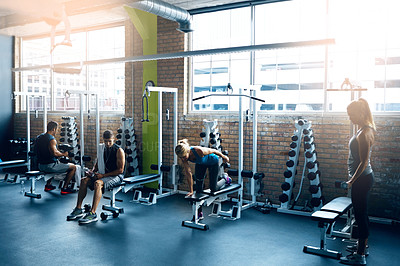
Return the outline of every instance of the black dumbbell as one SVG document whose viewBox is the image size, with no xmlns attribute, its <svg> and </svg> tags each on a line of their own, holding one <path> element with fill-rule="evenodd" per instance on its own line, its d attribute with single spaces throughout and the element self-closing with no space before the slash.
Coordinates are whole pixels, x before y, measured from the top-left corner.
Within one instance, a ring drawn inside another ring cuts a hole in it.
<svg viewBox="0 0 400 266">
<path fill-rule="evenodd" d="M 206 137 L 206 133 L 205 132 L 201 132 L 200 135 L 201 139 L 202 138 Z"/>
<path fill-rule="evenodd" d="M 121 139 L 122 137 L 122 135 L 121 134 L 117 134 L 116 137 L 117 139 Z"/>
<path fill-rule="evenodd" d="M 303 132 L 304 135 L 309 135 L 312 130 L 313 129 L 304 129 Z"/>
<path fill-rule="evenodd" d="M 285 178 L 288 178 L 292 177 L 293 174 L 292 171 L 288 170 L 287 169 L 284 173 Z"/>
<path fill-rule="evenodd" d="M 304 146 L 305 149 L 310 149 L 314 144 L 315 146 L 314 142 L 310 142 L 312 143 L 305 143 Z"/>
<path fill-rule="evenodd" d="M 61 131 L 60 136 L 65 136 L 65 132 L 62 132 Z"/>
<path fill-rule="evenodd" d="M 304 125 L 304 119 L 303 121 L 302 119 L 298 121 L 298 123 L 300 126 Z"/>
<path fill-rule="evenodd" d="M 132 154 L 133 152 L 133 150 L 129 148 L 126 148 L 125 151 L 127 154 Z"/>
<path fill-rule="evenodd" d="M 261 179 L 265 177 L 265 174 L 262 172 L 258 172 L 254 174 L 253 178 L 256 180 Z"/>
<path fill-rule="evenodd" d="M 89 204 L 85 204 L 84 207 L 84 212 L 87 213 L 91 211 L 91 205 Z"/>
<path fill-rule="evenodd" d="M 292 141 L 297 141 L 298 140 L 298 136 L 296 135 L 294 135 L 291 137 Z"/>
<path fill-rule="evenodd" d="M 313 207 L 317 207 L 320 206 L 322 199 L 322 198 L 313 197 L 310 202 Z"/>
<path fill-rule="evenodd" d="M 319 163 L 316 159 L 314 162 L 307 162 L 306 167 L 309 169 L 313 169 L 315 166 L 316 164 L 318 167 Z"/>
<path fill-rule="evenodd" d="M 210 143 L 213 144 L 211 145 L 216 144 L 216 139 L 215 138 L 211 138 L 210 141 Z"/>
<path fill-rule="evenodd" d="M 103 211 L 100 215 L 100 216 L 103 221 L 107 219 L 107 218 L 113 216 L 111 217 L 116 218 L 120 215 L 119 214 L 118 212 L 113 212 L 109 214 L 104 212 Z"/>
<path fill-rule="evenodd" d="M 294 150 L 290 150 L 288 153 L 289 157 L 294 157 L 296 155 L 296 151 Z"/>
<path fill-rule="evenodd" d="M 117 133 L 122 133 L 122 129 L 120 128 L 118 128 L 117 131 Z"/>
<path fill-rule="evenodd" d="M 120 140 L 118 140 L 117 139 L 116 144 L 120 146 L 122 143 L 122 141 Z"/>
<path fill-rule="evenodd" d="M 130 139 L 131 136 L 129 134 L 125 134 L 125 139 Z"/>
<path fill-rule="evenodd" d="M 124 132 L 125 134 L 129 134 L 130 133 L 129 129 L 125 129 Z"/>
<path fill-rule="evenodd" d="M 290 147 L 291 148 L 293 149 L 297 147 L 297 143 L 295 142 L 291 142 Z"/>
<path fill-rule="evenodd" d="M 285 183 L 282 183 L 281 187 L 283 191 L 285 191 L 289 190 L 291 186 L 288 182 L 283 182 Z"/>
<path fill-rule="evenodd" d="M 228 150 L 223 150 L 222 153 L 223 155 L 228 156 L 229 153 Z"/>
<path fill-rule="evenodd" d="M 319 185 L 310 185 L 309 190 L 311 194 L 315 194 L 318 193 L 319 189 Z"/>
<path fill-rule="evenodd" d="M 305 137 L 304 135 L 304 140 L 305 142 L 309 142 L 313 140 L 314 138 L 315 137 L 306 135 Z"/>
<path fill-rule="evenodd" d="M 312 158 L 315 153 L 316 155 L 316 151 L 315 150 L 311 152 L 309 151 L 308 150 L 305 154 L 306 158 Z"/>
<path fill-rule="evenodd" d="M 294 165 L 294 161 L 293 160 L 289 160 L 286 162 L 286 166 L 289 167 L 293 167 Z"/>
<path fill-rule="evenodd" d="M 280 195 L 279 198 L 280 202 L 284 203 L 288 201 L 289 199 L 289 198 L 287 194 L 284 193 Z"/>
</svg>

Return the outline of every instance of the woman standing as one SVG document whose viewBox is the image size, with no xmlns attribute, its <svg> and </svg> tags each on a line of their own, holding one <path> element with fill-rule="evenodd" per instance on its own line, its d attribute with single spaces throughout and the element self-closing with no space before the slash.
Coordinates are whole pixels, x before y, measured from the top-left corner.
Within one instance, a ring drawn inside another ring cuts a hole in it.
<svg viewBox="0 0 400 266">
<path fill-rule="evenodd" d="M 351 186 L 351 198 L 356 222 L 358 226 L 358 242 L 356 246 L 348 246 L 346 249 L 353 253 L 340 259 L 342 263 L 352 265 L 366 265 L 366 260 L 365 255 L 368 255 L 369 218 L 368 217 L 368 205 L 369 193 L 374 181 L 374 174 L 370 164 L 370 160 L 371 148 L 374 142 L 374 136 L 376 129 L 368 103 L 365 99 L 361 98 L 350 103 L 347 108 L 347 112 L 350 120 L 353 124 L 357 125 L 359 129 L 354 136 L 350 139 L 349 146 L 348 169 L 350 179 L 347 182 L 349 189 Z"/>
</svg>

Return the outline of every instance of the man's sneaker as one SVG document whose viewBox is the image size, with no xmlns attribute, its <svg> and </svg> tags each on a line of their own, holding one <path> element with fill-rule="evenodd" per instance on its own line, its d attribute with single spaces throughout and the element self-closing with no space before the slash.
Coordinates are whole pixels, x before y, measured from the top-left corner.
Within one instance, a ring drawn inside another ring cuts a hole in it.
<svg viewBox="0 0 400 266">
<path fill-rule="evenodd" d="M 342 258 L 341 256 L 340 260 L 340 264 L 341 263 L 349 265 L 366 265 L 366 260 L 365 255 L 360 255 L 356 253 L 354 253 Z"/>
<path fill-rule="evenodd" d="M 350 245 L 346 247 L 346 251 L 351 252 L 349 253 L 353 253 L 357 252 L 357 244 L 353 245 Z M 365 249 L 365 256 L 368 256 L 369 254 L 369 246 L 367 245 Z"/>
<path fill-rule="evenodd" d="M 88 224 L 94 222 L 96 222 L 98 219 L 96 213 L 94 213 L 90 212 L 86 214 L 83 218 L 79 220 L 79 224 Z"/>
<path fill-rule="evenodd" d="M 68 187 L 66 188 L 61 188 L 61 194 L 63 195 L 70 194 L 76 192 L 74 190 Z"/>
<path fill-rule="evenodd" d="M 53 190 L 57 187 L 50 184 L 46 184 L 44 190 L 44 191 L 48 192 Z"/>
<path fill-rule="evenodd" d="M 224 173 L 223 179 L 224 177 L 225 181 L 225 185 L 230 185 L 232 182 L 232 180 L 227 173 Z"/>
<path fill-rule="evenodd" d="M 74 208 L 74 209 L 67 217 L 67 221 L 69 221 L 77 219 L 83 217 L 85 214 L 82 209 Z"/>
</svg>

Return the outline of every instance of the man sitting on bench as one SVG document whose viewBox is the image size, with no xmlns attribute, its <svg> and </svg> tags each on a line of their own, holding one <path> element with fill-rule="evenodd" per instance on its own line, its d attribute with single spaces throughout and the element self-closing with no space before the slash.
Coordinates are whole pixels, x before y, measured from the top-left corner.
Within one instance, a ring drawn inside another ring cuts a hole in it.
<svg viewBox="0 0 400 266">
<path fill-rule="evenodd" d="M 195 163 L 196 192 L 197 193 L 202 193 L 204 181 L 207 168 L 209 171 L 209 184 L 211 192 L 215 192 L 222 188 L 226 184 L 230 184 L 231 180 L 229 176 L 227 176 L 222 179 L 218 181 L 219 163 L 219 157 L 221 157 L 225 163 L 229 162 L 229 158 L 217 150 L 209 148 L 197 146 L 189 146 L 188 139 L 180 140 L 175 148 L 175 152 L 182 162 L 183 168 L 189 184 L 189 192 L 187 196 L 193 195 L 193 179 L 191 170 L 188 161 Z M 202 217 L 202 209 L 200 206 L 199 211 L 199 219 L 203 218 Z"/>
<path fill-rule="evenodd" d="M 124 178 L 123 174 L 125 165 L 125 154 L 122 148 L 115 144 L 114 143 L 114 136 L 112 131 L 106 130 L 103 134 L 104 145 L 101 145 L 99 156 L 92 170 L 86 173 L 87 176 L 81 180 L 81 182 L 78 194 L 77 204 L 71 214 L 67 216 L 67 220 L 74 220 L 83 217 L 83 218 L 79 220 L 79 224 L 86 224 L 98 221 L 96 211 L 98 205 L 105 190 L 120 184 Z M 91 210 L 85 215 L 82 209 L 82 202 L 86 196 L 88 187 L 92 190 L 94 190 L 93 201 Z"/>
<path fill-rule="evenodd" d="M 54 121 L 50 121 L 47 125 L 47 132 L 40 134 L 37 138 L 35 144 L 35 152 L 37 157 L 38 167 L 40 171 L 47 173 L 63 173 L 67 172 L 66 179 L 62 188 L 61 189 L 61 194 L 69 194 L 74 191 L 68 187 L 70 182 L 74 176 L 76 171 L 76 166 L 71 163 L 65 164 L 58 161 L 57 157 L 68 156 L 68 152 L 61 153 L 57 148 L 57 143 L 55 137 L 58 127 L 58 123 Z M 57 188 L 51 184 L 51 179 L 49 179 L 46 184 L 44 190 L 48 192 Z"/>
</svg>

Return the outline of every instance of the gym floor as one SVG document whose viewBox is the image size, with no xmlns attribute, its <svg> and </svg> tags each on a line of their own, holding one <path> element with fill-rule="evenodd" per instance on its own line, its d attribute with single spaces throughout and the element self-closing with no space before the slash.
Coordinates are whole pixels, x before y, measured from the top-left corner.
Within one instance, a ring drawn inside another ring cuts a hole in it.
<svg viewBox="0 0 400 266">
<path fill-rule="evenodd" d="M 20 185 L 0 182 L 0 209 L 2 213 L 0 217 L 0 265 L 7 265 L 275 265 L 340 265 L 338 260 L 302 253 L 304 244 L 318 246 L 320 233 L 316 222 L 307 217 L 278 213 L 274 211 L 269 214 L 263 214 L 253 209 L 243 211 L 241 220 L 232 221 L 206 216 L 210 213 L 211 207 L 205 207 L 205 222 L 211 227 L 207 232 L 180 226 L 183 220 L 191 220 L 191 207 L 184 199 L 184 195 L 175 195 L 160 199 L 156 205 L 146 206 L 129 202 L 132 198 L 132 193 L 116 195 L 125 201 L 116 205 L 122 207 L 126 210 L 117 218 L 98 222 L 80 227 L 76 221 L 66 221 L 66 217 L 72 210 L 76 202 L 77 194 L 61 195 L 59 189 L 48 193 L 43 191 L 44 183 L 39 180 L 37 191 L 42 194 L 42 199 L 32 199 L 25 197 L 20 193 Z M 400 248 L 400 230 L 391 225 L 371 223 L 370 255 L 367 259 L 367 265 L 400 265 L 400 261 L 396 256 Z M 345 252 L 346 242 L 337 239 L 328 241 L 328 248 Z M 102 204 L 109 204 L 108 200 L 102 199 L 97 212 L 99 217 Z M 84 203 L 91 203 L 93 193 L 89 192 Z"/>
</svg>

